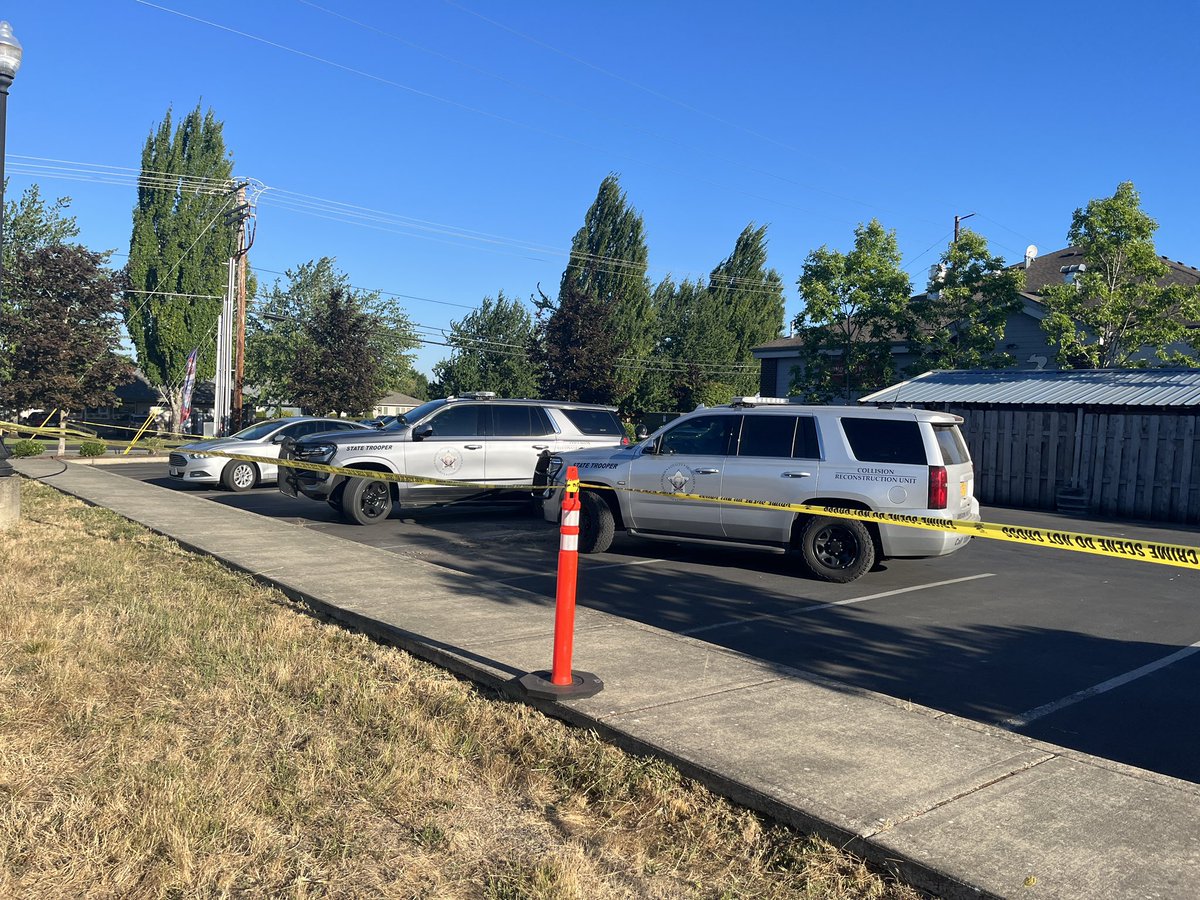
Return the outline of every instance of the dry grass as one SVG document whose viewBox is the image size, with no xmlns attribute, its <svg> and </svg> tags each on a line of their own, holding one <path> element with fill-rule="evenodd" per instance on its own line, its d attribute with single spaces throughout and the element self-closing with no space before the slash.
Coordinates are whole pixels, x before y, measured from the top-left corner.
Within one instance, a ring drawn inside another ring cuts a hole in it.
<svg viewBox="0 0 1200 900">
<path fill-rule="evenodd" d="M 24 482 L 22 523 L 0 539 L 0 897 L 424 897 L 550 900 L 554 898 L 915 898 L 917 893 L 883 879 L 836 849 L 765 821 L 718 798 L 659 761 L 632 757 L 522 705 L 494 698 L 411 656 L 311 618 L 285 598 L 104 510 L 89 508 L 42 485 Z"/>
</svg>

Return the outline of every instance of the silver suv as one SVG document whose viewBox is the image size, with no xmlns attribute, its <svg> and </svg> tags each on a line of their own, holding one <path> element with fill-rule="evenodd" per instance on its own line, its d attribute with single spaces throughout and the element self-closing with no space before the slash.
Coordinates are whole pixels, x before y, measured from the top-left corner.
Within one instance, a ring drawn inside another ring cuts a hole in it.
<svg viewBox="0 0 1200 900">
<path fill-rule="evenodd" d="M 591 447 L 616 448 L 627 439 L 613 407 L 557 401 L 497 399 L 493 393 L 479 392 L 458 397 L 433 400 L 412 409 L 384 428 L 285 442 L 279 458 L 432 479 L 439 483 L 400 483 L 282 467 L 278 489 L 285 494 L 325 501 L 349 521 L 366 526 L 386 519 L 397 501 L 405 509 L 477 500 L 492 503 L 513 500 L 531 502 L 530 484 L 543 483 L 546 463 L 552 453 Z M 461 487 L 444 481 L 470 482 Z M 479 489 L 481 483 L 495 489 Z"/>
<path fill-rule="evenodd" d="M 972 463 L 958 427 L 961 417 L 928 410 L 795 405 L 781 398 L 746 397 L 722 407 L 702 408 L 674 420 L 637 444 L 627 448 L 557 454 L 549 460 L 548 475 L 552 483 L 543 506 L 546 520 L 557 521 L 566 466 L 577 465 L 582 483 L 611 487 L 582 491 L 581 552 L 606 551 L 618 529 L 643 538 L 739 546 L 798 555 L 813 576 L 840 584 L 857 579 L 886 557 L 940 557 L 967 544 L 967 535 L 670 496 L 684 494 L 859 509 L 972 521 L 979 520 Z"/>
</svg>

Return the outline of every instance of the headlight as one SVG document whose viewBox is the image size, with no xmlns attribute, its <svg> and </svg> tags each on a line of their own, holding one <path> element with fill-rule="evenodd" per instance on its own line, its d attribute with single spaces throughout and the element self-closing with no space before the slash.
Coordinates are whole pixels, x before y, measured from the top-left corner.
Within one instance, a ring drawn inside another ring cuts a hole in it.
<svg viewBox="0 0 1200 900">
<path fill-rule="evenodd" d="M 189 459 L 195 460 L 200 459 L 208 458 L 207 454 L 201 453 L 188 453 L 187 455 Z"/>
<path fill-rule="evenodd" d="M 321 463 L 326 463 L 336 454 L 337 446 L 331 443 L 320 443 L 307 445 L 296 445 L 293 451 L 293 458 L 300 460 Z"/>
</svg>

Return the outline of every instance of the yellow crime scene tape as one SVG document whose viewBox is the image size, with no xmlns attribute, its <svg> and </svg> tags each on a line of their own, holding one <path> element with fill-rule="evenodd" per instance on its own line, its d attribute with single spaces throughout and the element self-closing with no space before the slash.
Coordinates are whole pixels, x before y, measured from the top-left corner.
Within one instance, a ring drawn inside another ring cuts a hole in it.
<svg viewBox="0 0 1200 900">
<path fill-rule="evenodd" d="M 1196 570 L 1200 570 L 1200 547 L 1022 526 L 918 516 L 865 510 L 659 491 L 605 485 L 575 480 L 570 486 L 586 489 L 619 491 L 672 498 L 818 515 L 948 532 L 1032 546 L 1057 549 Z M 541 491 L 556 485 L 469 482 L 328 465 L 297 460 L 285 460 L 213 450 L 190 451 L 199 454 L 301 470 L 368 478 L 395 483 L 439 485 L 489 491 Z M 58 429 L 37 429 L 0 422 L 0 429 L 59 434 Z"/>
<path fill-rule="evenodd" d="M 1200 570 L 1200 548 L 1189 546 L 1021 526 L 917 516 L 844 508 L 657 491 L 605 485 L 574 480 L 566 487 L 620 491 L 673 498 L 811 514 L 964 534 L 969 536 Z M 480 483 L 433 478 L 326 465 L 295 460 L 278 460 L 213 450 L 205 454 L 253 462 L 263 462 L 283 467 L 357 477 L 368 477 L 389 482 L 453 486 L 490 491 L 498 490 L 541 491 L 554 485 Z"/>
<path fill-rule="evenodd" d="M 46 427 L 32 426 L 0 421 L 0 431 L 11 432 L 17 434 L 40 436 L 57 439 L 61 436 L 75 440 L 84 441 L 96 441 L 111 447 L 136 446 L 136 442 L 117 439 L 102 438 L 92 433 L 71 428 Z M 177 446 L 182 442 L 172 441 L 164 441 L 164 446 Z"/>
</svg>

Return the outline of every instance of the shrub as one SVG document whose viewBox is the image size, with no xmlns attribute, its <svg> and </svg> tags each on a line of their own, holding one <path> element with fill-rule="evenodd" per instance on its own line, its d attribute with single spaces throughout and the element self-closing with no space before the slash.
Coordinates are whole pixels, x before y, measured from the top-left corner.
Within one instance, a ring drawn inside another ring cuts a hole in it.
<svg viewBox="0 0 1200 900">
<path fill-rule="evenodd" d="M 79 449 L 79 456 L 84 457 L 94 457 L 103 456 L 108 450 L 107 446 L 104 442 L 87 440 L 81 443 Z"/>
<path fill-rule="evenodd" d="M 15 442 L 11 447 L 11 456 L 19 458 L 31 457 L 40 455 L 44 452 L 45 448 L 43 444 L 33 439 L 23 439 Z"/>
<path fill-rule="evenodd" d="M 162 452 L 166 445 L 165 441 L 160 438 L 154 437 L 142 440 L 141 443 L 147 450 L 150 454 L 156 454 Z"/>
</svg>

